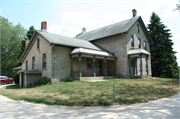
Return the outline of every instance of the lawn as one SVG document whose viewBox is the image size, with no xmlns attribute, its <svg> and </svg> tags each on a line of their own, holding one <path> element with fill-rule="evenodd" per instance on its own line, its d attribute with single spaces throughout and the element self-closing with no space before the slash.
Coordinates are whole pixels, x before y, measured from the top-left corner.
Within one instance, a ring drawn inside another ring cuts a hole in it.
<svg viewBox="0 0 180 119">
<path fill-rule="evenodd" d="M 157 78 L 155 79 L 118 79 L 98 82 L 76 81 L 55 83 L 50 85 L 44 85 L 39 87 L 27 88 L 19 88 L 19 86 L 10 86 L 1 88 L 0 91 L 1 94 L 15 100 L 23 100 L 31 102 L 42 103 L 52 105 L 80 106 L 95 106 L 99 105 L 101 106 L 116 105 L 131 104 L 144 102 L 170 96 L 176 94 L 180 91 L 179 83 L 179 79 L 169 78 Z M 113 84 L 115 84 L 115 93 L 116 97 L 114 101 L 113 94 Z"/>
</svg>

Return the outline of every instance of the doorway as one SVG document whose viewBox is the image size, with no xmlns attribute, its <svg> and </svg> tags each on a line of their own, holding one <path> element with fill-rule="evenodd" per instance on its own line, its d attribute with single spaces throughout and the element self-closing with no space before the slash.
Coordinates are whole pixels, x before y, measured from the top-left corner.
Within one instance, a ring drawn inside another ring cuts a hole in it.
<svg viewBox="0 0 180 119">
<path fill-rule="evenodd" d="M 131 59 L 131 75 L 134 75 L 135 73 L 135 66 L 134 59 Z"/>
<path fill-rule="evenodd" d="M 98 66 L 99 70 L 99 76 L 103 76 L 103 63 L 102 59 L 100 59 L 98 60 L 99 68 Z"/>
<path fill-rule="evenodd" d="M 21 76 L 21 88 L 25 87 L 24 86 L 24 73 L 22 71 Z"/>
</svg>

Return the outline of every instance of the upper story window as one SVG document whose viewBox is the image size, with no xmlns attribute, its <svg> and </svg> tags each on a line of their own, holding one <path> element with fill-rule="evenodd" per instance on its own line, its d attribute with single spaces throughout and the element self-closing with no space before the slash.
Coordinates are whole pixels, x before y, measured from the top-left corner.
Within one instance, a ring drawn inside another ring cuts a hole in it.
<svg viewBox="0 0 180 119">
<path fill-rule="evenodd" d="M 28 61 L 26 61 L 26 70 L 28 70 Z"/>
<path fill-rule="evenodd" d="M 138 39 L 138 48 L 141 48 L 141 41 L 142 40 Z"/>
<path fill-rule="evenodd" d="M 39 49 L 39 37 L 37 40 L 37 49 Z"/>
<path fill-rule="evenodd" d="M 43 54 L 42 59 L 42 67 L 43 69 L 46 68 L 46 54 Z"/>
<path fill-rule="evenodd" d="M 131 38 L 131 47 L 134 48 L 134 39 L 132 35 Z"/>
<path fill-rule="evenodd" d="M 87 58 L 87 69 L 92 69 L 92 59 L 91 58 Z"/>
<path fill-rule="evenodd" d="M 32 70 L 35 70 L 35 57 L 33 55 L 32 60 Z"/>
<path fill-rule="evenodd" d="M 137 23 L 137 32 L 140 32 L 139 25 Z"/>
<path fill-rule="evenodd" d="M 144 41 L 144 49 L 147 50 L 146 43 L 146 41 Z"/>
</svg>

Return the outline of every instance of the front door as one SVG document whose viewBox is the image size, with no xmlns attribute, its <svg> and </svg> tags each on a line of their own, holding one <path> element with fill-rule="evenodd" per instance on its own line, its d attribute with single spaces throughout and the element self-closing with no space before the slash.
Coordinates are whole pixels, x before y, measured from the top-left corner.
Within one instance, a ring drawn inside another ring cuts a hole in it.
<svg viewBox="0 0 180 119">
<path fill-rule="evenodd" d="M 99 76 L 103 76 L 103 63 L 102 59 L 100 59 L 98 60 L 99 66 Z"/>
<path fill-rule="evenodd" d="M 134 59 L 131 59 L 131 75 L 134 75 L 135 74 L 135 70 Z"/>
<path fill-rule="evenodd" d="M 22 71 L 21 76 L 21 88 L 25 87 L 24 86 L 24 73 Z"/>
</svg>

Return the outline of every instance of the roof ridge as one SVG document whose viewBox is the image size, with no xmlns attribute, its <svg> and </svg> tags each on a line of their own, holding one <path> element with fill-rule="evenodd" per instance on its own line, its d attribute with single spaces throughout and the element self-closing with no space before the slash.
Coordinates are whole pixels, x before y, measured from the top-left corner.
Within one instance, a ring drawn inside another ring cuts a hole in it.
<svg viewBox="0 0 180 119">
<path fill-rule="evenodd" d="M 118 22 L 108 25 L 95 29 L 84 33 L 84 34 L 79 35 L 77 38 L 84 35 L 85 34 L 89 33 L 93 31 L 94 31 L 107 27 L 118 24 L 122 22 L 123 22 L 133 19 L 137 17 L 141 17 L 140 16 L 136 16 L 136 17 L 131 18 Z"/>
</svg>

